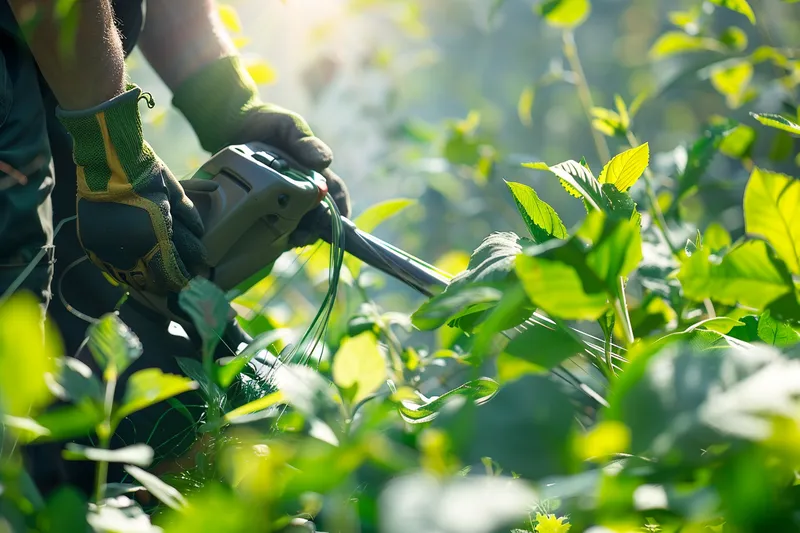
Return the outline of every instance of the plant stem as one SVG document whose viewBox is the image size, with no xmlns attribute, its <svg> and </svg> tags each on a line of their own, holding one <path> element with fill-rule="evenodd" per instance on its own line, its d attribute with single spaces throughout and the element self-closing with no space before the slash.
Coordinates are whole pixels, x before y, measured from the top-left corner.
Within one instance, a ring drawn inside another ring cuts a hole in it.
<svg viewBox="0 0 800 533">
<path fill-rule="evenodd" d="M 604 329 L 604 354 L 608 370 L 612 376 L 615 374 L 613 364 L 612 343 L 615 320 L 615 316 L 612 312 L 607 314 L 607 319 L 610 323 Z"/>
<path fill-rule="evenodd" d="M 624 278 L 621 275 L 618 279 L 618 295 L 614 302 L 618 317 L 622 322 L 626 339 L 629 345 L 635 341 L 630 318 L 627 307 Z"/>
<path fill-rule="evenodd" d="M 656 225 L 661 231 L 664 238 L 671 250 L 673 255 L 677 255 L 679 250 L 672 241 L 667 230 L 667 223 L 663 213 L 660 207 L 653 187 L 654 177 L 652 172 L 649 167 L 644 170 L 645 185 L 648 198 L 650 205 L 651 214 L 654 218 Z M 627 139 L 633 149 L 640 145 L 639 141 L 629 129 L 626 133 Z"/>
<path fill-rule="evenodd" d="M 104 399 L 104 418 L 97 430 L 99 441 L 99 448 L 106 450 L 110 448 L 110 442 L 111 436 L 115 428 L 112 427 L 112 416 L 114 396 L 117 382 L 116 375 L 112 378 L 107 380 Z M 108 472 L 108 461 L 99 461 L 97 465 L 95 485 L 95 500 L 97 504 L 103 499 L 104 491 L 104 485 L 106 484 Z"/>
<path fill-rule="evenodd" d="M 571 69 L 575 74 L 577 78 L 576 83 L 579 97 L 585 114 L 588 121 L 595 145 L 602 164 L 610 160 L 610 151 L 608 145 L 604 136 L 592 126 L 592 109 L 594 106 L 588 82 L 578 55 L 577 48 L 574 38 L 574 34 L 570 31 L 563 31 L 563 38 L 564 45 L 563 50 Z"/>
</svg>

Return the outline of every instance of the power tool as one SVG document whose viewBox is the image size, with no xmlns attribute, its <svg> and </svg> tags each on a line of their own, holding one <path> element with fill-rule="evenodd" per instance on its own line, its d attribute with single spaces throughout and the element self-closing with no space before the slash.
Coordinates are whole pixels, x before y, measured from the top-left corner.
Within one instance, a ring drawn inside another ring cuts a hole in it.
<svg viewBox="0 0 800 533">
<path fill-rule="evenodd" d="M 181 181 L 187 195 L 198 209 L 205 226 L 203 241 L 208 253 L 208 270 L 200 274 L 226 292 L 236 290 L 241 293 L 263 278 L 270 267 L 280 256 L 291 248 L 290 237 L 300 225 L 313 226 L 320 238 L 330 242 L 334 217 L 341 218 L 345 251 L 377 269 L 401 281 L 429 297 L 446 288 L 449 278 L 432 266 L 367 233 L 360 231 L 353 222 L 333 212 L 323 201 L 327 193 L 326 180 L 318 173 L 304 168 L 284 152 L 261 142 L 227 146 L 214 155 L 189 178 Z M 163 296 L 131 289 L 133 299 L 184 327 L 191 329 L 192 325 L 176 306 L 176 302 Z"/>
</svg>

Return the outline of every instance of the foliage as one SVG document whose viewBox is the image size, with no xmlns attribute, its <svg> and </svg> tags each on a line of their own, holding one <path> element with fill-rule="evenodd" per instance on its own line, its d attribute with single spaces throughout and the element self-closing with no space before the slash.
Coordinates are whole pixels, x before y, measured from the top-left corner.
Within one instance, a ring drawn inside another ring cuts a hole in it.
<svg viewBox="0 0 800 533">
<path fill-rule="evenodd" d="M 700 81 L 680 95 L 696 114 L 711 101 L 716 113 L 697 121 L 691 138 L 674 134 L 668 115 L 674 104 L 668 85 L 649 91 L 633 91 L 614 75 L 611 89 L 592 86 L 577 51 L 589 53 L 580 37 L 600 17 L 619 17 L 616 8 L 587 0 L 546 0 L 524 5 L 526 28 L 540 16 L 544 34 L 557 36 L 567 67 L 557 58 L 546 73 L 509 90 L 508 114 L 527 132 L 545 123 L 562 147 L 520 157 L 496 132 L 497 113 L 472 111 L 440 125 L 403 124 L 398 175 L 416 167 L 436 169 L 419 199 L 394 198 L 361 210 L 354 222 L 364 231 L 394 233 L 417 249 L 433 250 L 453 276 L 444 290 L 422 301 L 412 299 L 353 257 L 346 257 L 342 284 L 321 333 L 306 345 L 301 334 L 327 290 L 329 245 L 287 252 L 271 273 L 244 294 L 226 294 L 199 277 L 179 296 L 179 304 L 198 330 L 198 357 L 176 361 L 183 374 L 139 366 L 144 351 L 138 337 L 114 312 L 91 324 L 86 342 L 93 361 L 66 356 L 49 320 L 41 330 L 39 307 L 23 294 L 2 302 L 0 312 L 0 531 L 231 531 L 298 531 L 304 519 L 314 519 L 320 531 L 597 533 L 638 531 L 699 532 L 799 531 L 797 478 L 800 467 L 800 188 L 791 156 L 796 156 L 798 61 L 791 51 L 771 44 L 751 45 L 770 12 L 754 2 L 727 0 L 688 3 L 686 10 L 665 12 L 665 29 L 645 42 L 621 39 L 657 65 L 675 60 Z M 96 464 L 94 491 L 86 495 L 67 485 L 42 496 L 21 461 L 31 446 L 85 438 L 89 443 L 65 445 L 64 459 Z M 139 412 L 160 416 L 159 408 L 183 412 L 197 442 L 184 456 L 162 458 L 148 439 L 115 448 L 110 436 Z M 363 0 L 348 2 L 352 12 L 386 12 L 417 43 L 428 33 L 421 14 L 440 9 L 415 1 Z M 237 322 L 255 338 L 241 350 L 222 342 L 235 310 Z M 227 4 L 220 7 L 220 20 L 240 41 L 248 19 Z M 249 69 L 263 83 L 275 81 L 273 68 L 254 59 Z M 494 22 L 518 5 L 494 0 L 487 13 Z M 125 479 L 110 479 L 108 465 L 124 465 Z M 679 62 L 694 55 L 706 57 L 703 68 Z M 310 283 L 300 290 L 291 283 L 301 271 Z M 547 105 L 564 112 L 542 121 Z M 200 403 L 199 419 L 188 409 Z"/>
</svg>

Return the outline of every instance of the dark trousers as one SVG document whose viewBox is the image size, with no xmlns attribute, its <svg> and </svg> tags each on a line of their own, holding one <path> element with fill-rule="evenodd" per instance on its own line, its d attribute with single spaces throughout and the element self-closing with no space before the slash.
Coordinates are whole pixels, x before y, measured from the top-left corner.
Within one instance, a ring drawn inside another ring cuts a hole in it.
<svg viewBox="0 0 800 533">
<path fill-rule="evenodd" d="M 86 260 L 72 266 L 85 256 L 78 242 L 75 221 L 65 222 L 54 238 L 53 228 L 76 214 L 76 180 L 70 138 L 55 116 L 56 100 L 44 81 L 27 47 L 8 24 L 8 4 L 0 1 L 0 294 L 5 292 L 41 250 L 46 253 L 19 288 L 35 294 L 60 332 L 68 355 L 75 356 L 96 369 L 89 351 L 81 348 L 89 324 L 68 309 L 64 302 L 81 313 L 96 318 L 113 310 L 122 295 L 121 289 L 108 283 L 99 270 Z M 157 448 L 157 455 L 172 455 L 184 449 L 194 438 L 191 425 L 183 414 L 164 403 L 136 414 L 122 422 L 113 443 L 114 447 L 145 441 Z M 120 317 L 140 337 L 145 353 L 126 373 L 126 377 L 141 368 L 158 367 L 166 372 L 181 374 L 175 357 L 197 357 L 195 345 L 188 340 L 168 334 L 168 321 L 125 303 Z M 26 450 L 28 467 L 39 487 L 46 493 L 68 481 L 90 492 L 95 469 L 91 463 L 67 462 L 60 457 L 62 443 L 32 446 Z M 110 481 L 121 481 L 122 469 L 112 468 Z M 195 395 L 180 398 L 186 403 L 200 403 Z M 119 395 L 124 393 L 124 378 L 117 390 Z M 25 354 L 0 354 L 0 357 L 20 356 Z"/>
</svg>

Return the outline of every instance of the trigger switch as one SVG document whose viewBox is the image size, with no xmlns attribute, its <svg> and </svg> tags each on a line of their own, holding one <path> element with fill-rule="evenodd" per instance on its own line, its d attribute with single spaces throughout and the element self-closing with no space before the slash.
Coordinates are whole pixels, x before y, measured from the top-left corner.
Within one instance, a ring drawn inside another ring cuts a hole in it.
<svg viewBox="0 0 800 533">
<path fill-rule="evenodd" d="M 279 172 L 283 172 L 283 171 L 287 170 L 288 166 L 287 162 L 282 159 L 276 158 L 268 165 L 272 168 Z"/>
<path fill-rule="evenodd" d="M 275 161 L 275 158 L 263 152 L 256 152 L 252 154 L 253 159 L 267 166 L 272 166 Z"/>
</svg>

